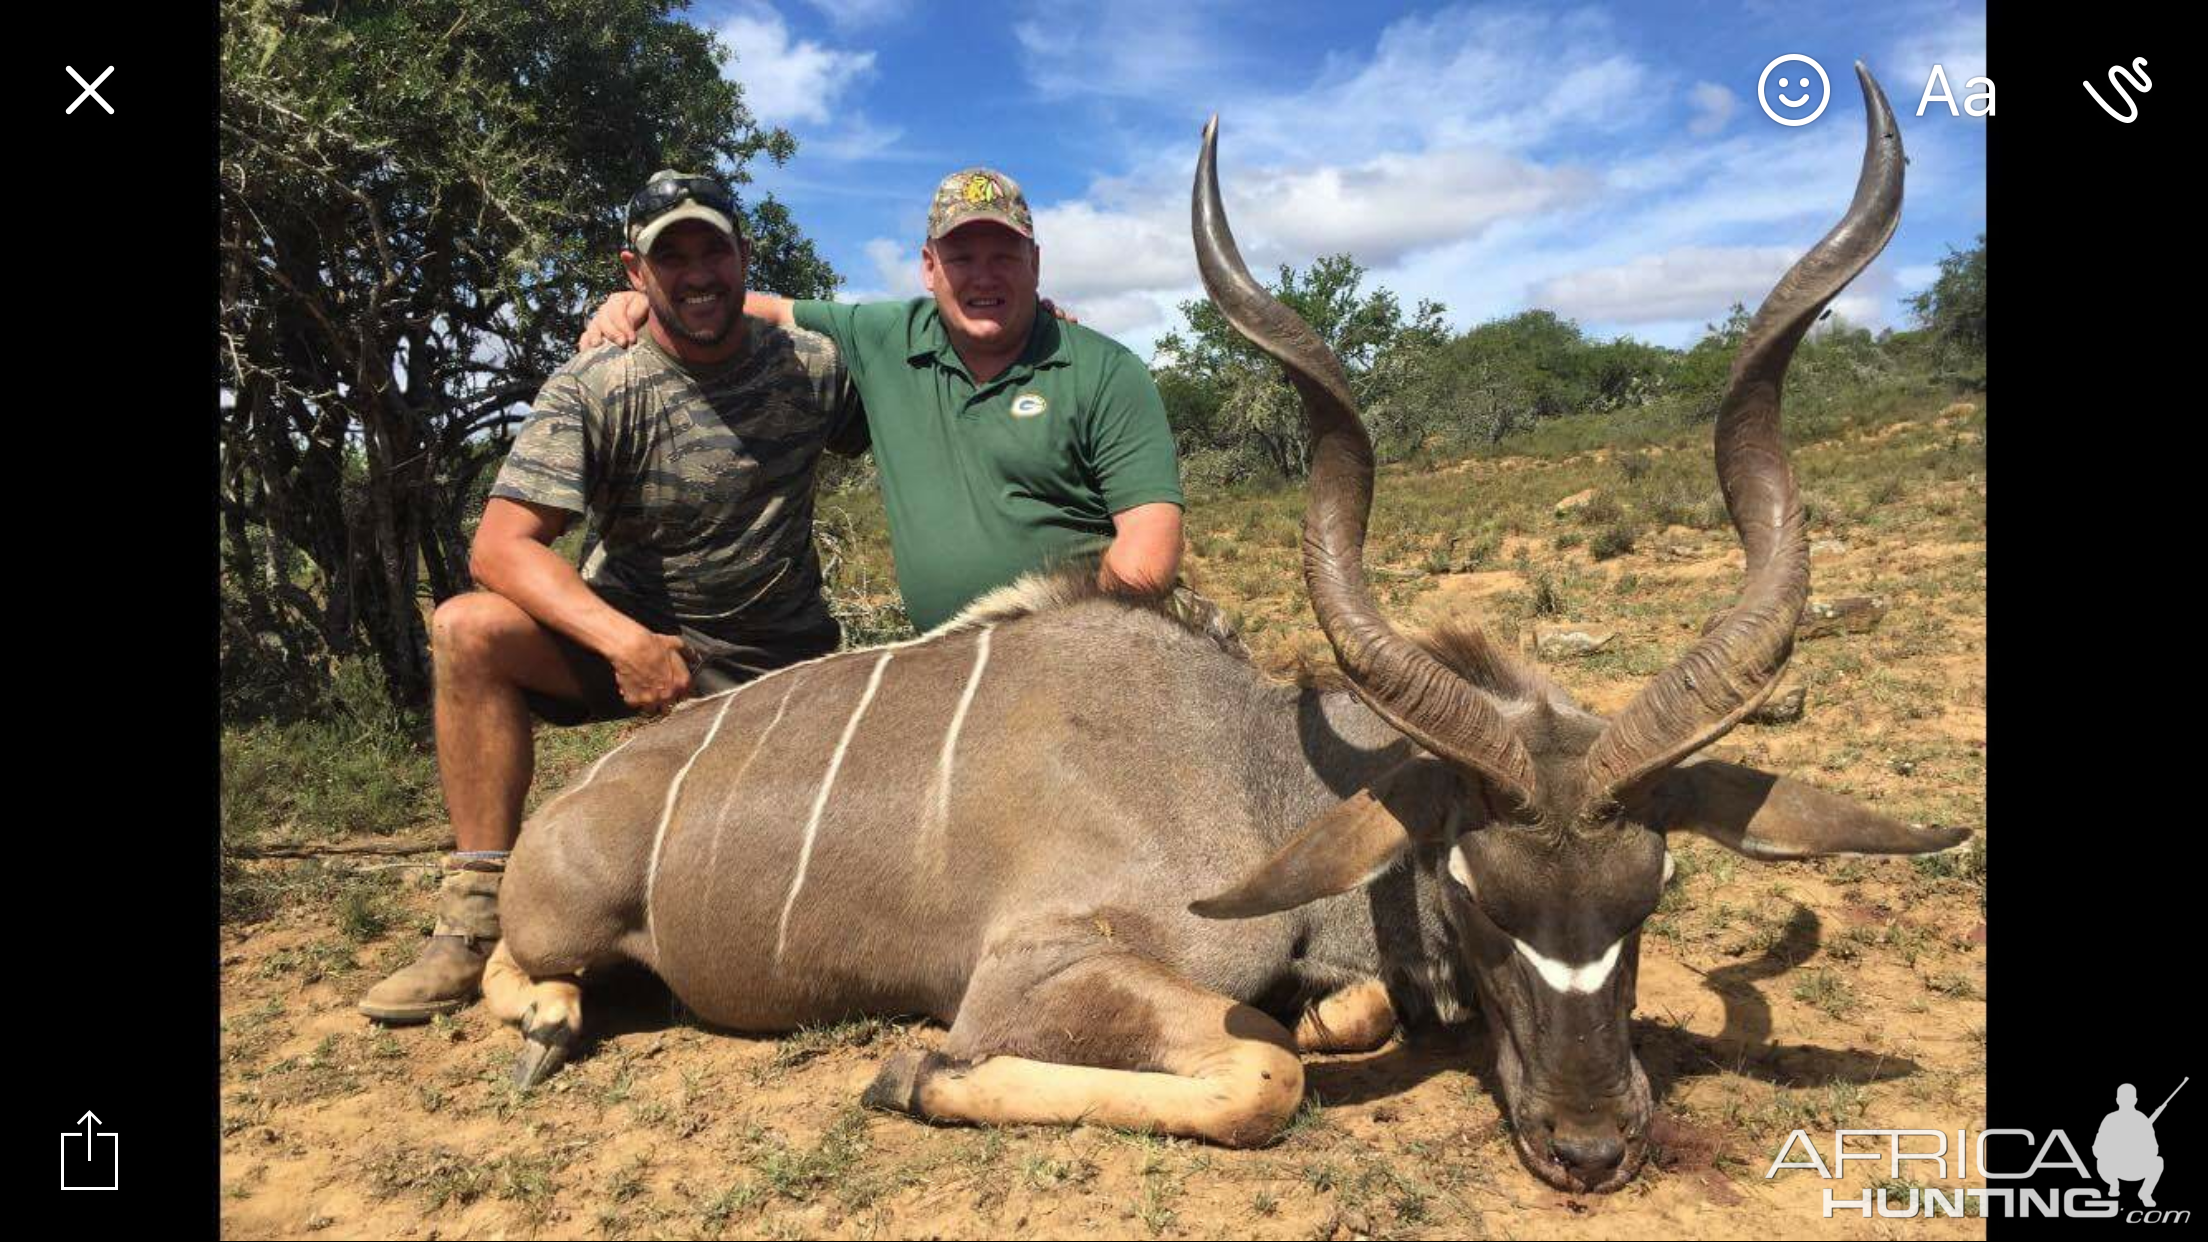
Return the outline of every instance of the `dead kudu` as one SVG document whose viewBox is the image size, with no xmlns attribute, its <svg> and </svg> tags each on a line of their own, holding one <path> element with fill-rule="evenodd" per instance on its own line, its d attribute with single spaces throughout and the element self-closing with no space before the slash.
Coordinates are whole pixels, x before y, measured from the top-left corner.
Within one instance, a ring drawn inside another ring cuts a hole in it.
<svg viewBox="0 0 2208 1242">
<path fill-rule="evenodd" d="M 579 972 L 624 958 L 650 967 L 704 1021 L 738 1030 L 777 1031 L 865 1014 L 927 1014 L 950 1025 L 941 1052 L 892 1056 L 865 1095 L 869 1103 L 944 1122 L 1098 1123 L 1254 1145 L 1276 1133 L 1303 1095 L 1299 1051 L 1376 1047 L 1402 1018 L 1486 1016 L 1498 1055 L 1493 1077 L 1528 1167 L 1560 1189 L 1613 1190 L 1642 1164 L 1651 1095 L 1630 1043 L 1639 933 L 1667 873 L 1665 832 L 1697 830 L 1752 858 L 1924 853 L 1958 845 L 1968 830 L 1910 827 L 1786 778 L 1695 756 L 1765 698 L 1787 660 L 1809 573 L 1804 520 L 1779 432 L 1779 388 L 1791 353 L 1819 312 L 1881 249 L 1898 221 L 1904 157 L 1887 101 L 1859 67 L 1869 112 L 1869 145 L 1854 201 L 1843 221 L 1782 279 L 1748 329 L 1716 430 L 1717 469 L 1748 559 L 1742 600 L 1618 716 L 1605 721 L 1465 627 L 1415 642 L 1393 631 L 1364 590 L 1361 551 L 1372 488 L 1372 453 L 1336 357 L 1247 275 L 1222 216 L 1209 129 L 1197 172 L 1193 227 L 1205 286 L 1234 326 L 1284 365 L 1301 394 L 1313 436 L 1305 582 L 1348 684 L 1332 690 L 1273 682 L 1233 650 L 1155 607 L 1099 595 L 1072 576 L 1029 579 L 918 641 L 836 655 L 693 704 L 634 735 L 527 825 L 504 884 L 505 939 L 485 984 L 493 1010 L 525 1028 L 520 1083 L 551 1072 L 581 1029 Z"/>
</svg>

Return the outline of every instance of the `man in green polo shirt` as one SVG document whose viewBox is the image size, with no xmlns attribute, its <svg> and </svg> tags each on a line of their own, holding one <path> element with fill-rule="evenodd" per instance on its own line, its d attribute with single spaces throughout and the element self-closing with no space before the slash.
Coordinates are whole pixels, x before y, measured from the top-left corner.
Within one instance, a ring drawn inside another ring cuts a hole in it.
<svg viewBox="0 0 2208 1242">
<path fill-rule="evenodd" d="M 923 284 L 932 296 L 905 302 L 847 304 L 747 294 L 745 313 L 812 330 L 833 340 L 865 405 L 885 500 L 899 584 L 913 625 L 924 631 L 942 624 L 973 599 L 1029 570 L 1100 551 L 1099 582 L 1108 590 L 1160 595 L 1174 586 L 1180 556 L 1182 494 L 1165 406 L 1146 368 L 1131 351 L 1097 332 L 1038 312 L 1039 256 L 1029 207 L 1015 182 L 994 170 L 974 168 L 948 176 L 935 191 L 921 254 Z M 642 298 L 618 294 L 602 308 L 582 344 L 626 343 L 643 317 Z"/>
</svg>

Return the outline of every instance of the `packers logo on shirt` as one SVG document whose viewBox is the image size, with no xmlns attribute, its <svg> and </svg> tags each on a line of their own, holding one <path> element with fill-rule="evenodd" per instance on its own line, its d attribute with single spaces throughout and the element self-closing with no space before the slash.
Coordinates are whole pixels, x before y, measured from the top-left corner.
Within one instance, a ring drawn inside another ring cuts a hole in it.
<svg viewBox="0 0 2208 1242">
<path fill-rule="evenodd" d="M 1041 394 L 1030 392 L 1017 395 L 1010 404 L 1010 413 L 1017 418 L 1029 418 L 1041 415 L 1048 410 L 1048 402 Z"/>
</svg>

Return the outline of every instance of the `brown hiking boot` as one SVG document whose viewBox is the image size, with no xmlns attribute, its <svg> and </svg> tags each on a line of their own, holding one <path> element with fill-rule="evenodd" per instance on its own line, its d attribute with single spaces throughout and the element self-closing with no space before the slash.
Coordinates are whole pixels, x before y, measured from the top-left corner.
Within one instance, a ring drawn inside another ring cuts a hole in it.
<svg viewBox="0 0 2208 1242">
<path fill-rule="evenodd" d="M 497 902 L 503 868 L 499 861 L 446 859 L 447 874 L 439 893 L 437 925 L 418 959 L 372 987 L 357 1006 L 364 1015 L 387 1024 L 416 1024 L 463 1007 L 477 997 L 485 965 L 501 934 Z"/>
</svg>

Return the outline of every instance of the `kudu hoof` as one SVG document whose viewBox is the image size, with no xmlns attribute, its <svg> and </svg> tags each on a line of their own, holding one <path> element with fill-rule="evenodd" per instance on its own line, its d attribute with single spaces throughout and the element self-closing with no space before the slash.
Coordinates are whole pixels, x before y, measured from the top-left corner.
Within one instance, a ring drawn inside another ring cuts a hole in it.
<svg viewBox="0 0 2208 1242">
<path fill-rule="evenodd" d="M 556 1021 L 538 1022 L 536 1009 L 533 1005 L 522 1019 L 524 1042 L 515 1062 L 511 1081 L 517 1089 L 526 1090 L 542 1082 L 563 1065 L 578 1039 L 576 1032 L 570 1025 Z"/>
<path fill-rule="evenodd" d="M 896 1053 L 885 1062 L 860 1099 L 863 1107 L 920 1116 L 919 1090 L 926 1077 L 951 1063 L 939 1054 L 922 1049 L 908 1049 Z"/>
</svg>

